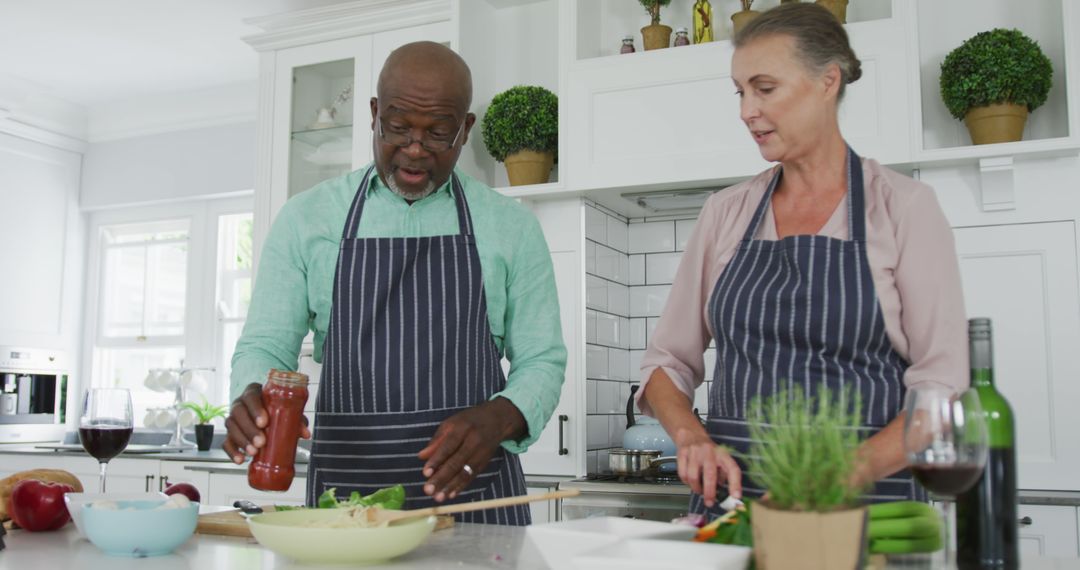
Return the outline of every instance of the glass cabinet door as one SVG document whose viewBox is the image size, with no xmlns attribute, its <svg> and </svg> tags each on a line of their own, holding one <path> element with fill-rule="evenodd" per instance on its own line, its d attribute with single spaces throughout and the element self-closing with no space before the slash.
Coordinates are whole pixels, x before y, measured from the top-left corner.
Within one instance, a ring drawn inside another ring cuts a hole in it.
<svg viewBox="0 0 1080 570">
<path fill-rule="evenodd" d="M 288 196 L 292 196 L 309 188 L 322 181 L 350 172 L 353 166 L 353 127 L 355 91 L 355 59 L 343 59 L 293 68 L 292 77 Z"/>
</svg>

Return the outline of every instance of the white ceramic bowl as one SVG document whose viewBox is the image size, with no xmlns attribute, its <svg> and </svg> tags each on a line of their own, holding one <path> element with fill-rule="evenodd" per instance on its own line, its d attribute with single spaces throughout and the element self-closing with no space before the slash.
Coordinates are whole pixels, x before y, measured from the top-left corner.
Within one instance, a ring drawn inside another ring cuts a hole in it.
<svg viewBox="0 0 1080 570">
<path fill-rule="evenodd" d="M 82 513 L 83 506 L 88 503 L 99 500 L 126 501 L 167 500 L 168 496 L 163 493 L 78 493 L 72 492 L 64 494 L 65 503 L 77 531 L 82 538 L 87 538 L 84 528 Z"/>
<path fill-rule="evenodd" d="M 621 541 L 579 554 L 573 558 L 574 568 L 581 570 L 653 570 L 660 568 L 678 568 L 682 570 L 745 570 L 750 560 L 752 549 L 748 547 L 693 542 L 688 540 L 666 540 L 635 539 Z"/>
<path fill-rule="evenodd" d="M 596 517 L 529 526 L 526 531 L 527 538 L 544 558 L 549 567 L 562 569 L 573 567 L 573 560 L 576 555 L 628 539 L 647 538 L 689 541 L 696 533 L 697 529 L 687 525 L 614 517 Z"/>
<path fill-rule="evenodd" d="M 254 538 L 261 544 L 274 552 L 304 564 L 372 564 L 388 560 L 411 551 L 423 543 L 434 529 L 436 518 L 430 517 L 400 521 L 385 527 L 359 528 L 346 528 L 310 527 L 305 524 L 335 519 L 341 515 L 340 509 L 302 509 L 293 511 L 271 512 L 252 516 L 248 520 Z"/>
</svg>

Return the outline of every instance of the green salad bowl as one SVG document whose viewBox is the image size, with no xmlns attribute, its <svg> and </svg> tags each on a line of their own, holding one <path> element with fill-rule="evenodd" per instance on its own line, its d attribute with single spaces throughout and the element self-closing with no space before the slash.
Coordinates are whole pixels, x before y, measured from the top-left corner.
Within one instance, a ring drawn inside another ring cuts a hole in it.
<svg viewBox="0 0 1080 570">
<path fill-rule="evenodd" d="M 248 520 L 253 536 L 259 543 L 277 554 L 305 564 L 375 564 L 406 554 L 421 545 L 433 531 L 436 523 L 435 516 L 397 521 L 385 527 L 361 527 L 337 528 L 310 526 L 328 522 L 341 517 L 343 509 L 300 509 L 280 512 L 271 512 L 255 515 Z"/>
</svg>

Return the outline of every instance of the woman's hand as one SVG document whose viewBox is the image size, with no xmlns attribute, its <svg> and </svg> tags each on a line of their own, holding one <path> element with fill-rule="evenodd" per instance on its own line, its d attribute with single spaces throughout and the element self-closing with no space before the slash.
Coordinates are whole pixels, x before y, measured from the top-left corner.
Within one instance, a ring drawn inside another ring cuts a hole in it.
<svg viewBox="0 0 1080 570">
<path fill-rule="evenodd" d="M 715 443 L 699 425 L 697 429 L 682 429 L 675 435 L 675 442 L 677 446 L 678 472 L 680 479 L 689 485 L 692 491 L 703 496 L 706 507 L 712 507 L 717 501 L 717 486 L 723 482 L 727 484 L 729 497 L 741 498 L 741 470 L 727 449 Z"/>
</svg>

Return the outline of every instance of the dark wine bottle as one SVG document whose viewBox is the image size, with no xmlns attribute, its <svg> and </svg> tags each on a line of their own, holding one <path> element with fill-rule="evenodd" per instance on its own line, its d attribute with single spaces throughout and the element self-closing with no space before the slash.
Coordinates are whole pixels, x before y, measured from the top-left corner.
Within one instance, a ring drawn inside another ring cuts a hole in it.
<svg viewBox="0 0 1080 570">
<path fill-rule="evenodd" d="M 957 543 L 957 563 L 960 569 L 1019 569 L 1016 461 L 1014 439 L 1015 434 L 1012 410 L 1005 398 L 994 386 L 991 322 L 986 318 L 969 319 L 970 362 L 972 388 L 978 393 L 988 427 L 989 448 L 987 462 L 981 477 L 971 489 L 957 496 L 956 513 Z"/>
</svg>

